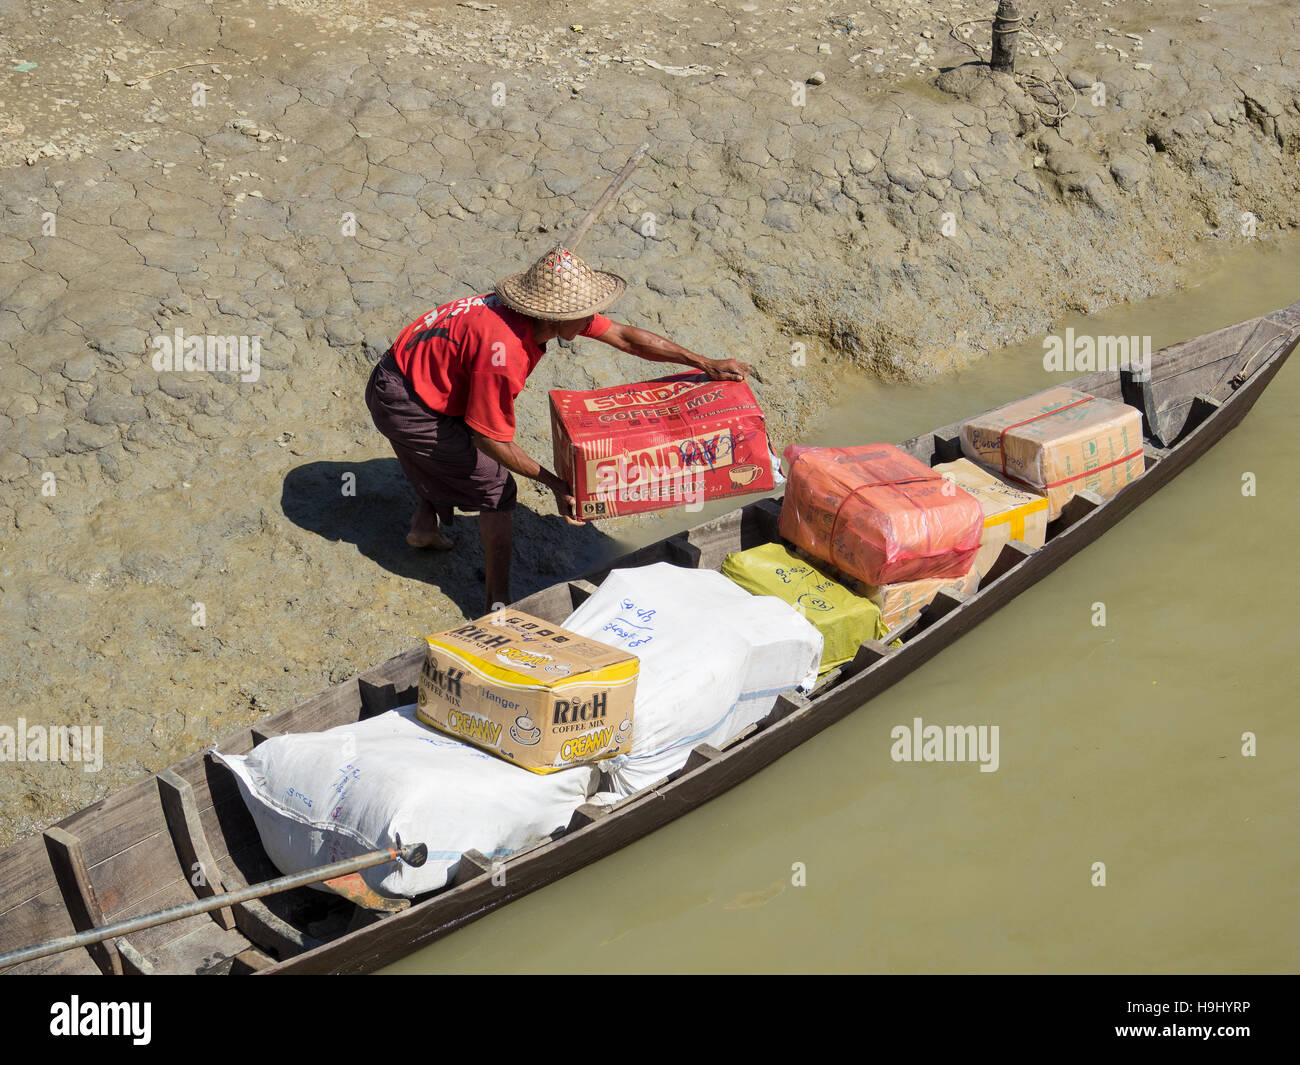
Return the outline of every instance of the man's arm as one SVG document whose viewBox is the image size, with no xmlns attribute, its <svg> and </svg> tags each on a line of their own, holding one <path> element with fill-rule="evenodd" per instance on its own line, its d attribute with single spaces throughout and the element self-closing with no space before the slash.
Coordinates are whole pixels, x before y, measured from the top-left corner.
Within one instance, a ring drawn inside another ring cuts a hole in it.
<svg viewBox="0 0 1300 1065">
<path fill-rule="evenodd" d="M 753 369 L 749 364 L 733 359 L 712 359 L 693 352 L 655 333 L 612 320 L 608 329 L 595 338 L 618 349 L 647 361 L 679 364 L 703 371 L 713 380 L 744 380 Z"/>
<path fill-rule="evenodd" d="M 569 485 L 529 456 L 525 451 L 512 441 L 499 441 L 476 432 L 471 428 L 472 441 L 478 449 L 514 472 L 543 484 L 555 494 L 560 513 L 570 524 L 579 525 L 584 523 L 575 519 L 576 504 Z"/>
</svg>

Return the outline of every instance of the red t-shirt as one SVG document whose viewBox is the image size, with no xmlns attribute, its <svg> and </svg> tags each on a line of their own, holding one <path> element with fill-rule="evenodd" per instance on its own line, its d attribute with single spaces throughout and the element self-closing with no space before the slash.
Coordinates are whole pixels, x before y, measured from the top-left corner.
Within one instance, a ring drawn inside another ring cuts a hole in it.
<svg viewBox="0 0 1300 1065">
<path fill-rule="evenodd" d="M 469 426 L 482 435 L 503 442 L 513 441 L 515 433 L 514 400 L 546 350 L 533 339 L 533 320 L 504 306 L 495 294 L 462 298 L 434 309 L 406 327 L 392 345 L 397 364 L 423 402 L 436 412 L 463 417 Z M 606 331 L 611 323 L 609 318 L 597 313 L 581 336 L 596 338 Z"/>
</svg>

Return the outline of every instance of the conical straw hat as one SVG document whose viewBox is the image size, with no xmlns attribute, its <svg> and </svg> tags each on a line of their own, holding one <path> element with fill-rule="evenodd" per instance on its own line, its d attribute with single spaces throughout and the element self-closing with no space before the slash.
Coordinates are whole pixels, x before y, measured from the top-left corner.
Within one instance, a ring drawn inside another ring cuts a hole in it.
<svg viewBox="0 0 1300 1065">
<path fill-rule="evenodd" d="M 507 277 L 496 284 L 495 290 L 501 301 L 514 310 L 534 318 L 549 320 L 571 320 L 584 318 L 608 307 L 626 290 L 626 280 L 614 274 L 595 270 L 563 246 L 557 246 L 526 270 Z"/>
</svg>

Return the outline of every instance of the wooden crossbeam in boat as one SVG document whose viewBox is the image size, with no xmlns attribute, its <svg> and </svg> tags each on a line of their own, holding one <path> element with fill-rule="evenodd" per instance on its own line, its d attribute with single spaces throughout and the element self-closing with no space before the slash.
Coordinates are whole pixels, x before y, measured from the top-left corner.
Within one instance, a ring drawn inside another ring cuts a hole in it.
<svg viewBox="0 0 1300 1065">
<path fill-rule="evenodd" d="M 927 464 L 932 466 L 941 463 L 953 462 L 963 457 L 960 430 L 937 430 L 932 435 L 932 460 Z"/>
<path fill-rule="evenodd" d="M 401 706 L 408 705 L 416 701 L 417 689 L 412 685 L 399 690 L 394 682 L 378 685 L 358 677 L 358 688 L 361 701 L 361 720 L 367 719 Z"/>
<path fill-rule="evenodd" d="M 765 727 L 780 721 L 797 712 L 807 709 L 811 704 L 809 699 L 795 688 L 790 688 L 779 693 L 772 709 L 763 721 Z"/>
<path fill-rule="evenodd" d="M 475 848 L 463 853 L 450 882 L 453 885 L 458 885 L 483 875 L 491 874 L 494 867 L 492 861 Z"/>
<path fill-rule="evenodd" d="M 823 677 L 819 679 L 810 694 L 810 698 L 815 699 L 821 694 L 831 688 L 840 680 L 843 673 L 842 667 L 836 667 L 831 670 Z"/>
<path fill-rule="evenodd" d="M 674 565 L 686 568 L 700 568 L 703 552 L 699 546 L 691 542 L 687 533 L 680 533 L 668 538 L 666 542 L 670 562 Z"/>
<path fill-rule="evenodd" d="M 765 498 L 748 505 L 745 509 L 751 520 L 758 525 L 762 539 L 769 542 L 778 540 L 779 536 L 778 528 L 782 505 L 775 500 Z"/>
<path fill-rule="evenodd" d="M 680 772 L 683 774 L 688 773 L 721 757 L 722 752 L 710 744 L 701 743 L 692 749 L 685 764 Z"/>
<path fill-rule="evenodd" d="M 274 960 L 255 948 L 250 947 L 231 958 L 230 974 L 243 975 L 258 972 L 268 968 L 275 964 Z"/>
<path fill-rule="evenodd" d="M 197 897 L 210 897 L 225 890 L 218 865 L 214 859 L 201 820 L 196 800 L 190 783 L 170 769 L 157 774 L 160 797 L 168 827 L 184 875 L 191 884 Z M 228 930 L 236 928 L 234 914 L 229 906 L 211 912 L 211 917 L 221 927 Z"/>
<path fill-rule="evenodd" d="M 589 581 L 580 579 L 567 582 L 572 605 L 575 610 L 598 590 L 597 586 Z"/>
<path fill-rule="evenodd" d="M 843 669 L 848 676 L 854 676 L 864 671 L 894 652 L 883 642 L 875 638 L 861 642 L 852 661 Z"/>
<path fill-rule="evenodd" d="M 320 945 L 322 941 L 304 932 L 278 916 L 260 899 L 251 899 L 232 905 L 236 929 L 251 943 L 283 958 L 302 953 Z M 249 886 L 239 871 L 233 856 L 226 856 L 224 869 L 218 865 L 225 891 L 233 892 Z M 219 763 L 211 763 L 219 766 L 223 772 L 230 773 L 229 769 Z"/>
<path fill-rule="evenodd" d="M 903 648 L 893 646 L 898 641 L 903 641 L 921 626 L 921 615 L 918 613 L 888 632 L 882 640 L 872 639 L 863 641 L 859 646 L 852 660 L 839 668 L 841 679 L 849 679 L 870 668 L 883 659 L 898 652 Z M 814 689 L 815 697 L 823 685 L 819 684 L 818 689 Z M 838 671 L 832 671 L 831 677 Z"/>
<path fill-rule="evenodd" d="M 584 803 L 575 810 L 565 830 L 569 832 L 575 831 L 595 822 L 608 815 L 610 811 L 610 807 L 595 803 Z"/>
<path fill-rule="evenodd" d="M 1119 372 L 1121 387 L 1121 396 L 1124 403 L 1136 409 L 1141 413 L 1143 436 L 1156 441 L 1162 445 L 1167 443 L 1161 435 L 1162 428 L 1158 414 L 1150 376 L 1145 371 L 1122 367 Z"/>
<path fill-rule="evenodd" d="M 249 941 L 284 957 L 304 952 L 320 945 L 321 941 L 301 931 L 278 916 L 260 900 L 255 899 L 240 903 L 233 907 L 237 930 Z"/>
<path fill-rule="evenodd" d="M 1148 442 L 1144 442 L 1143 448 L 1144 468 L 1144 472 L 1149 471 L 1171 453 L 1171 449 L 1163 448 Z"/>
<path fill-rule="evenodd" d="M 895 650 L 892 646 L 895 640 L 905 640 L 912 634 L 913 630 L 919 627 L 920 620 L 919 613 L 888 631 L 883 641 L 890 646 L 890 651 Z"/>
<path fill-rule="evenodd" d="M 77 932 L 84 932 L 105 924 L 105 917 L 92 883 L 85 860 L 81 838 L 56 825 L 49 828 L 43 834 L 48 854 L 69 916 Z M 86 947 L 104 974 L 121 975 L 124 970 L 122 959 L 116 946 L 110 942 L 102 942 Z"/>
<path fill-rule="evenodd" d="M 1022 540 L 1012 539 L 1004 544 L 993 564 L 982 579 L 982 584 L 987 584 L 996 580 L 1021 562 L 1034 554 L 1036 549 Z"/>
<path fill-rule="evenodd" d="M 940 588 L 931 601 L 921 610 L 920 615 L 919 627 L 923 629 L 931 626 L 958 608 L 967 600 L 968 596 L 958 588 L 950 585 Z"/>
<path fill-rule="evenodd" d="M 1092 491 L 1084 489 L 1078 492 L 1065 503 L 1057 520 L 1060 529 L 1068 528 L 1084 518 L 1093 511 L 1105 503 L 1104 498 Z"/>
<path fill-rule="evenodd" d="M 695 568 L 718 569 L 727 554 L 741 550 L 743 546 L 742 533 L 745 511 L 737 509 L 666 540 L 670 560 L 675 564 Z"/>
<path fill-rule="evenodd" d="M 1221 402 L 1213 397 L 1205 393 L 1199 393 L 1194 397 L 1185 423 L 1182 430 L 1182 435 L 1186 435 L 1194 430 L 1219 409 Z"/>
</svg>

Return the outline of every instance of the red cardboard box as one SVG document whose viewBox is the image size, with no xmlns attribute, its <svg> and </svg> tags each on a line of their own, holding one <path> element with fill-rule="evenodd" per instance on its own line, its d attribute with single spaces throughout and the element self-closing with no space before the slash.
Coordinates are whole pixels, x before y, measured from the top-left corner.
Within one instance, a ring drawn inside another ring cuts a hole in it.
<svg viewBox="0 0 1300 1065">
<path fill-rule="evenodd" d="M 588 520 L 701 503 L 728 496 L 765 492 L 775 487 L 764 415 L 746 382 L 715 381 L 695 372 L 645 382 L 587 391 L 550 391 L 550 403 L 556 473 L 571 485 L 579 518 Z"/>
<path fill-rule="evenodd" d="M 930 578 L 957 578 L 969 573 L 979 549 L 983 530 L 983 511 L 977 499 L 937 472 L 889 443 L 846 448 L 820 448 L 792 445 L 784 452 L 790 471 L 778 526 L 781 536 L 847 574 L 875 587 Z"/>
</svg>

